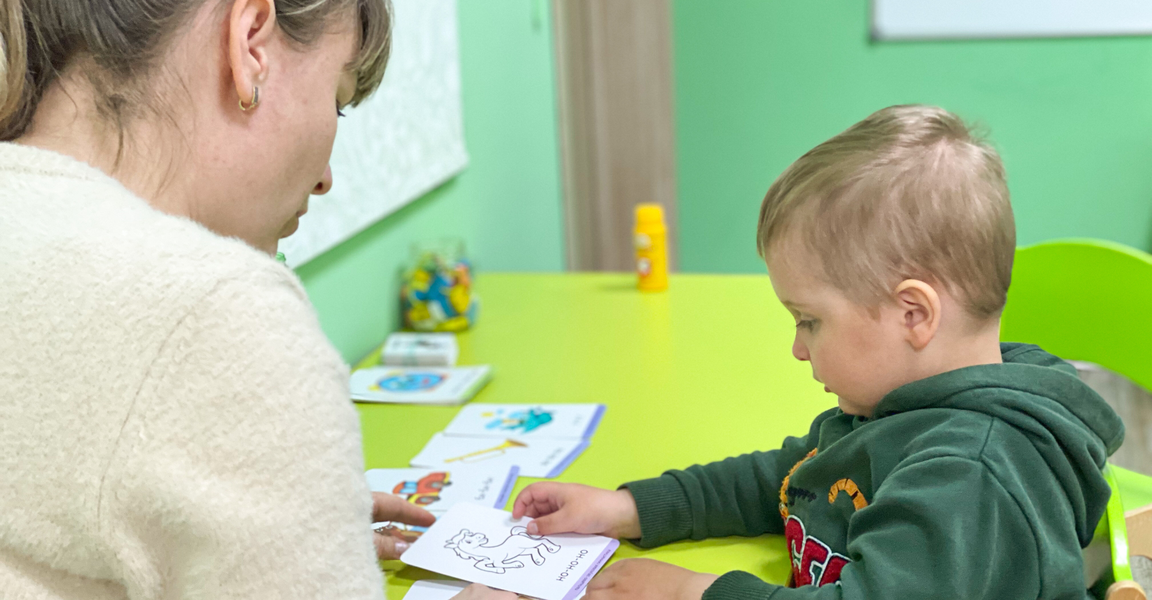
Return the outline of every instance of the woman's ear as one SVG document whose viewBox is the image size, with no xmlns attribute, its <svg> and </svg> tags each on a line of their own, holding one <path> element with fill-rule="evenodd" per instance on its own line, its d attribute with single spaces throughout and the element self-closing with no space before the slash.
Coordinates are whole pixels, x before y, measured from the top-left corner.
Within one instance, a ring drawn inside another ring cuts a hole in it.
<svg viewBox="0 0 1152 600">
<path fill-rule="evenodd" d="M 909 279 L 901 282 L 895 289 L 893 295 L 902 317 L 905 339 L 916 351 L 923 350 L 934 337 L 939 327 L 941 315 L 941 304 L 940 297 L 932 286 L 920 280 Z"/>
<path fill-rule="evenodd" d="M 268 75 L 269 69 L 268 47 L 274 36 L 276 24 L 276 12 L 274 0 L 233 0 L 232 7 L 227 24 L 229 61 L 237 94 L 242 105 L 251 105 L 257 101 L 255 88 L 263 83 Z"/>
</svg>

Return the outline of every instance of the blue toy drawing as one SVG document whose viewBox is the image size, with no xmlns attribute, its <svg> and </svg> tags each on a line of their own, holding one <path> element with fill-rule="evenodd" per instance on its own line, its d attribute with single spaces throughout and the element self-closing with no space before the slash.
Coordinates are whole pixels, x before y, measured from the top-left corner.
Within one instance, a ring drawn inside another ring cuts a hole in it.
<svg viewBox="0 0 1152 600">
<path fill-rule="evenodd" d="M 372 391 L 406 392 L 426 391 L 433 389 L 445 380 L 445 376 L 440 374 L 428 372 L 424 373 L 411 373 L 390 375 L 369 386 Z"/>
<path fill-rule="evenodd" d="M 503 408 L 494 412 L 483 413 L 483 417 L 495 417 L 486 424 L 485 428 L 489 430 L 502 431 L 518 431 L 522 433 L 528 433 L 549 423 L 553 420 L 552 413 L 540 408 L 528 408 L 530 409 L 513 411 L 504 416 Z"/>
</svg>

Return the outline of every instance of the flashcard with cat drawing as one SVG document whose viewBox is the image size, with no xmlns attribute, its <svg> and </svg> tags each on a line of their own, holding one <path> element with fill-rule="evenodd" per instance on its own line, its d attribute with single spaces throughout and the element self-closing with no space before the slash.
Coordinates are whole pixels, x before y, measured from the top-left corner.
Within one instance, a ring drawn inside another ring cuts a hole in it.
<svg viewBox="0 0 1152 600">
<path fill-rule="evenodd" d="M 420 537 L 400 558 L 407 564 L 452 577 L 545 600 L 573 600 L 580 596 L 588 582 L 610 558 L 620 544 L 617 540 L 601 536 L 573 534 L 538 536 L 528 534 L 526 526 L 530 519 L 513 520 L 508 512 L 466 503 L 457 503 Z"/>
</svg>

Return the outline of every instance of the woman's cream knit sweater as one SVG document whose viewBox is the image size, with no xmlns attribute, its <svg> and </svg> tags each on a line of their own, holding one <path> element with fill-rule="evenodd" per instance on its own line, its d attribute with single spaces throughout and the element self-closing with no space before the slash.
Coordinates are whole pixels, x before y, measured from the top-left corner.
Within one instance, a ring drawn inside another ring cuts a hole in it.
<svg viewBox="0 0 1152 600">
<path fill-rule="evenodd" d="M 370 532 L 370 498 L 365 485 L 357 416 L 347 394 L 347 369 L 324 336 L 299 282 L 289 270 L 238 240 L 219 237 L 190 220 L 161 214 L 98 170 L 56 153 L 0 142 L 0 599 L 381 599 L 384 593 Z"/>
</svg>

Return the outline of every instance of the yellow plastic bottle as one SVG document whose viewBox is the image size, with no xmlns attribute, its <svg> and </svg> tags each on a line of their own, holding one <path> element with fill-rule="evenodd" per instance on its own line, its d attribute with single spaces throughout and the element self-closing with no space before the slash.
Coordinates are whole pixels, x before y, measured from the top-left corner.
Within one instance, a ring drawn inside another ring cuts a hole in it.
<svg viewBox="0 0 1152 600">
<path fill-rule="evenodd" d="M 639 204 L 636 208 L 636 222 L 634 239 L 636 254 L 636 266 L 638 277 L 638 288 L 642 291 L 662 291 L 668 288 L 668 272 L 666 231 L 662 206 L 658 204 Z"/>
</svg>

